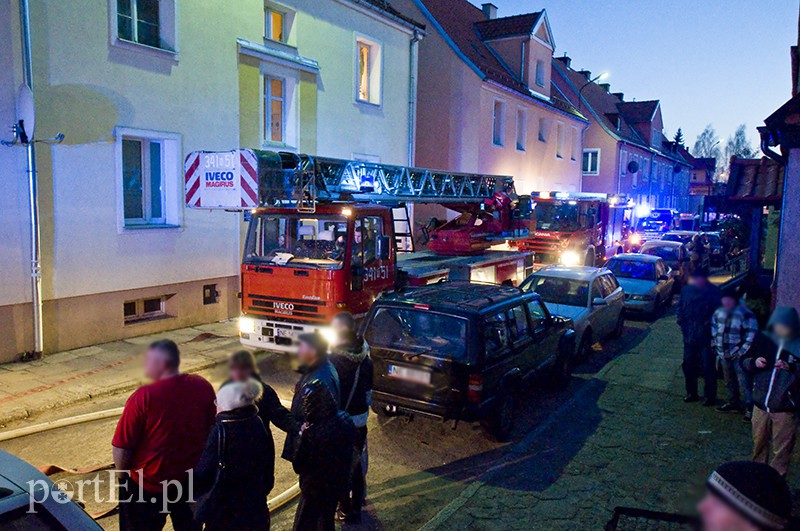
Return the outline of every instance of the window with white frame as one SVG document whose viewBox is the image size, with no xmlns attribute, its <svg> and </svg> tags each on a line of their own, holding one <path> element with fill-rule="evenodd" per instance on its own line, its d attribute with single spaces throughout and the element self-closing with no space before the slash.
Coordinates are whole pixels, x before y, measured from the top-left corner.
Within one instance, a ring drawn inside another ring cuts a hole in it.
<svg viewBox="0 0 800 531">
<path fill-rule="evenodd" d="M 547 123 L 546 118 L 540 117 L 538 121 L 538 137 L 539 141 L 543 142 L 547 142 Z"/>
<path fill-rule="evenodd" d="M 181 207 L 181 197 L 179 169 L 180 148 L 178 135 L 117 128 L 118 171 L 120 182 L 120 195 L 121 227 L 126 228 L 149 227 L 155 226 L 172 227 L 180 225 Z"/>
<path fill-rule="evenodd" d="M 167 312 L 167 301 L 173 295 L 166 295 L 162 296 L 152 297 L 140 299 L 124 301 L 123 308 L 124 324 L 133 324 L 139 322 L 153 320 L 168 317 Z"/>
<path fill-rule="evenodd" d="M 580 144 L 579 133 L 577 127 L 572 127 L 571 130 L 570 158 L 573 161 L 577 161 L 578 152 Z"/>
<path fill-rule="evenodd" d="M 286 84 L 284 79 L 271 76 L 264 76 L 263 113 L 263 130 L 265 142 L 272 143 L 286 143 L 286 119 Z"/>
<path fill-rule="evenodd" d="M 381 74 L 382 48 L 380 44 L 376 42 L 357 35 L 356 42 L 356 100 L 359 102 L 380 105 L 381 101 Z"/>
<path fill-rule="evenodd" d="M 132 43 L 173 52 L 176 50 L 176 31 L 175 27 L 176 15 L 175 0 L 110 0 L 112 7 L 111 11 L 115 19 L 112 24 L 115 41 L 125 43 Z"/>
<path fill-rule="evenodd" d="M 565 149 L 566 138 L 565 127 L 562 122 L 557 122 L 556 129 L 556 156 L 559 158 L 563 158 Z"/>
<path fill-rule="evenodd" d="M 544 86 L 545 82 L 545 64 L 543 60 L 537 60 L 535 68 L 535 80 L 536 84 L 540 86 Z"/>
<path fill-rule="evenodd" d="M 492 129 L 493 139 L 493 144 L 497 146 L 504 146 L 505 114 L 505 103 L 499 100 L 495 100 L 493 106 L 493 125 Z"/>
<path fill-rule="evenodd" d="M 521 109 L 517 109 L 516 136 L 516 148 L 520 151 L 525 151 L 527 143 L 527 118 L 525 110 Z"/>
<path fill-rule="evenodd" d="M 600 149 L 585 149 L 583 152 L 582 171 L 584 175 L 599 175 L 599 165 Z"/>
<path fill-rule="evenodd" d="M 271 40 L 281 42 L 286 42 L 286 14 L 283 10 L 279 10 L 269 5 L 265 7 L 265 37 Z"/>
</svg>

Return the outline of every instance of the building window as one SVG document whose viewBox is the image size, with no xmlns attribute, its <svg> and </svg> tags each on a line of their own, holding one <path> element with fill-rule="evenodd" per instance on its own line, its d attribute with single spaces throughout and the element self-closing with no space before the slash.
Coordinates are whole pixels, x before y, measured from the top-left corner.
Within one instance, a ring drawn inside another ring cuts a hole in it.
<svg viewBox="0 0 800 531">
<path fill-rule="evenodd" d="M 517 114 L 517 120 L 516 127 L 517 125 L 516 136 L 516 146 L 517 150 L 524 151 L 526 150 L 527 138 L 527 119 L 525 111 L 521 109 L 518 109 Z"/>
<path fill-rule="evenodd" d="M 538 137 L 539 141 L 543 142 L 547 142 L 547 123 L 545 117 L 540 117 L 538 123 Z"/>
<path fill-rule="evenodd" d="M 166 303 L 169 296 L 160 296 L 158 297 L 153 297 L 127 301 L 123 302 L 123 308 L 124 324 L 130 324 L 145 321 L 164 318 L 168 316 L 166 310 Z"/>
<path fill-rule="evenodd" d="M 112 25 L 113 43 L 133 43 L 149 47 L 172 52 L 176 51 L 175 12 L 175 0 L 110 0 L 110 12 L 114 19 Z"/>
<path fill-rule="evenodd" d="M 586 175 L 599 175 L 599 165 L 600 149 L 586 149 L 583 152 L 582 173 Z"/>
<path fill-rule="evenodd" d="M 505 111 L 505 106 L 504 102 L 495 99 L 493 107 L 493 144 L 499 146 L 504 146 Z"/>
<path fill-rule="evenodd" d="M 148 224 L 165 224 L 164 207 L 164 182 L 163 149 L 162 141 L 148 139 L 123 137 L 122 142 L 123 198 L 124 206 L 124 217 L 126 225 Z"/>
<path fill-rule="evenodd" d="M 559 158 L 564 158 L 564 153 L 566 140 L 565 135 L 565 128 L 564 123 L 558 122 L 556 132 L 556 140 L 557 144 L 556 149 L 556 156 Z"/>
<path fill-rule="evenodd" d="M 361 37 L 356 38 L 356 100 L 360 102 L 379 105 L 381 101 L 381 55 L 382 53 L 380 44 Z"/>
<path fill-rule="evenodd" d="M 269 39 L 280 42 L 286 42 L 285 23 L 285 14 L 270 7 L 265 8 L 265 36 Z"/>
<path fill-rule="evenodd" d="M 577 157 L 579 148 L 580 141 L 577 127 L 572 127 L 571 130 L 570 158 L 573 161 L 577 161 Z"/>
<path fill-rule="evenodd" d="M 285 83 L 283 79 L 269 76 L 264 76 L 264 137 L 266 142 L 285 143 Z"/>
<path fill-rule="evenodd" d="M 545 82 L 545 63 L 541 60 L 537 60 L 535 70 L 535 81 L 538 86 L 544 86 Z"/>
</svg>

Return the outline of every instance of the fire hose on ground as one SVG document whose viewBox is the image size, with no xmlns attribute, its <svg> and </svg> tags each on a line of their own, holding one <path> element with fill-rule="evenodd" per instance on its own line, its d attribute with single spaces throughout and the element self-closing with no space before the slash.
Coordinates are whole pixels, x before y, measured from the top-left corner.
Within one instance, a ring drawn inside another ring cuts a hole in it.
<svg viewBox="0 0 800 531">
<path fill-rule="evenodd" d="M 6 441 L 69 426 L 117 417 L 122 414 L 123 406 L 110 409 L 68 417 L 3 432 L 0 432 L 0 442 Z M 86 474 L 113 468 L 113 463 L 81 469 L 71 469 L 52 464 L 39 467 L 40 471 L 48 476 L 56 473 L 79 474 Z M 276 496 L 268 500 L 268 507 L 270 512 L 276 511 L 283 507 L 300 495 L 299 483 L 296 483 Z M 96 520 L 116 512 L 118 505 L 110 509 L 97 514 L 89 515 Z M 282 404 L 287 407 L 291 404 L 287 401 L 281 400 Z"/>
</svg>

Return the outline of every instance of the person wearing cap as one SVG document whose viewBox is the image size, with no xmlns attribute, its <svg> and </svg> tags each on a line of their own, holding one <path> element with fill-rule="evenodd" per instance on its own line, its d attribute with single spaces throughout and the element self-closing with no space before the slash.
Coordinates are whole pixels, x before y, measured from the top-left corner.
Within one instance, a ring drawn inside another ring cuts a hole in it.
<svg viewBox="0 0 800 531">
<path fill-rule="evenodd" d="M 293 468 L 298 475 L 301 494 L 293 527 L 294 531 L 306 531 L 311 530 L 326 531 L 335 529 L 335 513 L 337 504 L 349 488 L 349 477 L 356 457 L 354 451 L 356 436 L 355 426 L 347 413 L 339 410 L 337 402 L 328 385 L 317 379 L 312 379 L 301 391 L 301 401 L 304 420 L 296 453 L 293 462 Z"/>
<path fill-rule="evenodd" d="M 706 494 L 697 507 L 705 531 L 765 531 L 789 529 L 792 503 L 790 490 L 784 478 L 772 468 L 764 464 L 747 461 L 723 463 L 710 475 L 706 483 Z"/>
<path fill-rule="evenodd" d="M 723 412 L 738 412 L 745 411 L 746 419 L 750 419 L 753 406 L 752 391 L 752 379 L 749 373 L 745 371 L 740 362 L 750 349 L 759 331 L 756 316 L 740 300 L 736 291 L 729 289 L 723 291 L 721 300 L 722 306 L 716 310 L 712 318 L 712 343 L 723 370 L 726 385 L 728 392 L 728 401 L 716 410 Z"/>
<path fill-rule="evenodd" d="M 753 391 L 754 406 L 752 424 L 754 446 L 753 460 L 771 465 L 782 475 L 786 475 L 796 438 L 798 403 L 800 396 L 798 385 L 800 381 L 800 318 L 797 311 L 790 307 L 777 307 L 771 316 L 765 332 L 757 336 L 748 354 L 741 362 L 744 369 L 753 375 L 754 386 Z"/>
<path fill-rule="evenodd" d="M 270 529 L 270 518 L 267 503 L 267 496 L 274 484 L 274 452 L 272 439 L 260 417 L 256 404 L 261 397 L 263 388 L 257 380 L 249 379 L 228 384 L 221 387 L 216 396 L 217 414 L 215 424 L 207 440 L 205 449 L 194 471 L 194 491 L 198 500 L 195 512 L 197 519 L 204 524 L 206 531 L 234 529 L 265 530 Z"/>
<path fill-rule="evenodd" d="M 290 410 L 300 426 L 304 421 L 304 416 L 302 404 L 303 391 L 310 381 L 318 380 L 329 389 L 338 406 L 340 391 L 339 379 L 336 371 L 328 357 L 328 343 L 320 333 L 303 333 L 298 337 L 299 345 L 294 361 L 301 376 L 295 386 L 294 394 Z M 299 433 L 287 433 L 282 458 L 292 462 L 299 443 Z"/>
<path fill-rule="evenodd" d="M 684 353 L 682 367 L 685 379 L 686 395 L 683 402 L 695 402 L 699 400 L 698 391 L 698 378 L 702 375 L 704 382 L 705 407 L 716 405 L 717 393 L 717 381 L 715 357 L 711 349 L 711 320 L 714 313 L 720 305 L 721 294 L 719 288 L 709 282 L 707 272 L 701 268 L 692 271 L 688 284 L 681 289 L 677 310 L 677 321 L 682 331 L 684 346 Z"/>
</svg>

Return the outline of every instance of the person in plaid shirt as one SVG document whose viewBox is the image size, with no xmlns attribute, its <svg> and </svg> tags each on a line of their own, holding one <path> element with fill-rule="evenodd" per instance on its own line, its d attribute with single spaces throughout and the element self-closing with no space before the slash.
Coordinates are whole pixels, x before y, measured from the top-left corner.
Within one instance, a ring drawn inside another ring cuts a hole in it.
<svg viewBox="0 0 800 531">
<path fill-rule="evenodd" d="M 743 368 L 740 361 L 750 348 L 758 332 L 758 323 L 754 314 L 740 301 L 736 292 L 727 289 L 722 296 L 722 306 L 716 310 L 712 318 L 712 338 L 713 346 L 722 366 L 726 385 L 729 395 L 728 401 L 716 410 L 723 412 L 739 412 L 743 411 L 742 397 L 744 398 L 745 418 L 749 420 L 753 406 L 752 389 L 753 385 L 752 378 Z"/>
</svg>

